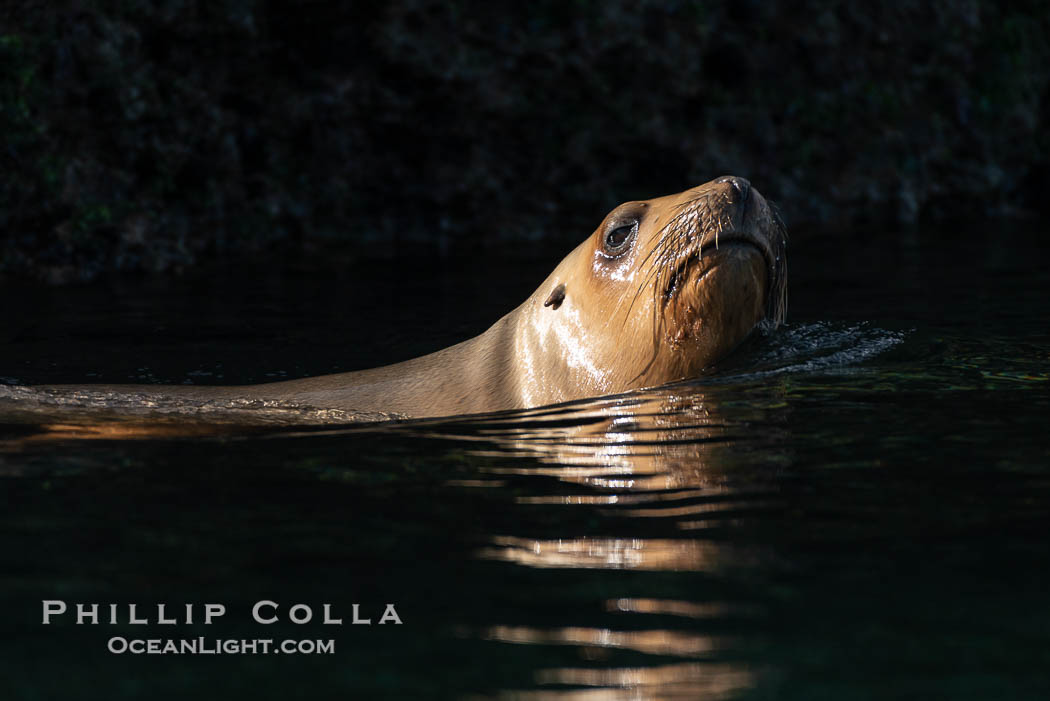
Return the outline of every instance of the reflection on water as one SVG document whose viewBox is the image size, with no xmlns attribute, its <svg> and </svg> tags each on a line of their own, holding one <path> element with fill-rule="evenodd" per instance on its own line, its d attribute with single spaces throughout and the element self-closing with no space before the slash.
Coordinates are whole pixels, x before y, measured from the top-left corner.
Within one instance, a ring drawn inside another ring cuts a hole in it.
<svg viewBox="0 0 1050 701">
<path fill-rule="evenodd" d="M 665 699 L 686 701 L 696 699 L 721 699 L 732 698 L 748 687 L 751 681 L 747 675 L 721 664 L 682 663 L 633 669 L 603 669 L 569 668 L 546 670 L 538 676 L 538 682 L 545 685 L 568 687 L 594 687 L 598 688 L 531 692 L 523 691 L 499 693 L 495 698 L 529 701 L 635 701 L 641 699 Z"/>
<path fill-rule="evenodd" d="M 678 632 L 658 630 L 654 631 L 616 631 L 605 629 L 581 628 L 563 628 L 555 630 L 541 630 L 524 627 L 494 626 L 487 631 L 487 637 L 504 642 L 535 644 L 560 644 L 629 649 L 653 655 L 670 655 L 692 657 L 701 657 L 716 651 L 718 646 L 713 638 Z"/>
<path fill-rule="evenodd" d="M 457 433 L 454 425 L 443 426 L 444 435 L 482 444 L 468 453 L 496 463 L 482 470 L 494 475 L 555 480 L 562 485 L 556 494 L 518 491 L 513 501 L 521 506 L 580 508 L 618 520 L 660 519 L 653 536 L 609 537 L 595 534 L 576 537 L 540 538 L 510 534 L 492 535 L 475 557 L 538 569 L 717 572 L 726 560 L 738 567 L 745 559 L 741 548 L 686 534 L 702 519 L 724 523 L 760 504 L 761 495 L 753 491 L 739 494 L 726 484 L 725 476 L 713 462 L 713 452 L 738 442 L 745 427 L 727 420 L 703 385 L 685 384 L 670 388 L 465 423 Z M 586 690 L 504 694 L 509 698 L 575 699 L 664 698 L 723 698 L 757 683 L 751 666 L 719 659 L 734 646 L 723 637 L 685 629 L 648 627 L 654 617 L 694 619 L 717 617 L 745 608 L 724 602 L 673 600 L 635 596 L 608 600 L 604 608 L 616 619 L 610 627 L 494 625 L 479 632 L 486 639 L 512 644 L 574 646 L 582 657 L 601 666 L 544 668 L 535 671 L 535 682 L 542 686 L 590 687 Z M 624 650 L 647 656 L 618 667 L 596 651 Z M 708 661 L 666 663 L 666 659 L 698 659 Z"/>
<path fill-rule="evenodd" d="M 550 568 L 556 567 L 610 569 L 673 570 L 702 570 L 713 566 L 718 550 L 710 544 L 689 540 L 647 539 L 617 539 L 585 538 L 544 541 L 501 536 L 492 538 L 494 547 L 481 549 L 476 553 L 479 557 L 503 560 L 527 566 Z"/>
<path fill-rule="evenodd" d="M 752 684 L 752 679 L 742 670 L 722 664 L 694 664 L 664 665 L 640 668 L 606 669 L 562 669 L 546 670 L 537 676 L 537 681 L 544 684 L 602 687 L 591 691 L 571 691 L 543 692 L 510 696 L 510 698 L 607 700 L 634 699 L 717 699 L 727 698 Z"/>
<path fill-rule="evenodd" d="M 188 418 L 200 424 L 225 425 L 291 425 L 300 424 L 370 422 L 389 420 L 398 416 L 379 412 L 351 412 L 281 401 L 239 398 L 201 400 L 182 397 L 149 395 L 132 391 L 94 390 L 88 385 L 83 388 L 60 389 L 25 386 L 7 386 L 0 383 L 0 408 L 6 415 L 25 416 L 29 421 L 60 417 L 69 422 L 92 423 L 102 420 L 117 422 L 160 422 L 173 417 L 179 422 Z"/>
</svg>

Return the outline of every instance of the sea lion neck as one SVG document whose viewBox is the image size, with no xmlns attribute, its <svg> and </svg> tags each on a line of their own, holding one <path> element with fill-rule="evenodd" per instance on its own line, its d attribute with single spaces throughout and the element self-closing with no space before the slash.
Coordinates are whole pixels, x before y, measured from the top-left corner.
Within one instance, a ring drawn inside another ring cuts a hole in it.
<svg viewBox="0 0 1050 701">
<path fill-rule="evenodd" d="M 525 407 L 514 367 L 515 332 L 514 311 L 502 318 L 482 334 L 431 354 L 383 367 L 324 376 L 259 385 L 249 388 L 260 396 L 279 395 L 302 405 L 330 407 L 352 412 L 383 412 L 410 417 L 431 417 L 479 413 Z"/>
</svg>

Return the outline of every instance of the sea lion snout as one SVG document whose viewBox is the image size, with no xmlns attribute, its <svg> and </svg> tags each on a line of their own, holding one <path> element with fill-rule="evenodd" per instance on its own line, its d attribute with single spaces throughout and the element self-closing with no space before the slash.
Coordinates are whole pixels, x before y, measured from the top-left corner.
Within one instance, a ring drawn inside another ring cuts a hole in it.
<svg viewBox="0 0 1050 701">
<path fill-rule="evenodd" d="M 736 176 L 728 175 L 717 178 L 713 181 L 716 184 L 723 184 L 728 185 L 727 195 L 730 203 L 737 204 L 743 204 L 747 202 L 751 193 L 752 188 L 750 183 L 747 179 Z"/>
<path fill-rule="evenodd" d="M 762 197 L 746 178 L 725 174 L 693 189 L 694 197 L 702 199 L 710 213 L 712 219 L 718 221 L 723 228 L 750 228 L 748 219 L 761 218 L 765 214 L 755 211 L 761 208 Z M 701 225 L 698 229 L 698 233 L 706 233 L 707 226 Z"/>
</svg>

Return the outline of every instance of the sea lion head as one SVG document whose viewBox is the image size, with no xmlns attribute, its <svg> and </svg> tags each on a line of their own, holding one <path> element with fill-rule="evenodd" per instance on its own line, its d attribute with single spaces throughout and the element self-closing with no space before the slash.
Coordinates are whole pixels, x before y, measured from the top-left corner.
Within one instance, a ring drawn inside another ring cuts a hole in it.
<svg viewBox="0 0 1050 701">
<path fill-rule="evenodd" d="M 597 229 L 559 265 L 533 298 L 544 305 L 534 305 L 530 315 L 532 322 L 520 350 L 544 355 L 546 368 L 537 363 L 525 393 L 548 401 L 630 390 L 695 376 L 730 353 L 761 323 L 780 324 L 786 312 L 786 230 L 776 210 L 743 178 L 726 176 L 674 195 L 625 203 L 612 210 Z M 540 385 L 576 390 L 553 394 Z"/>
</svg>

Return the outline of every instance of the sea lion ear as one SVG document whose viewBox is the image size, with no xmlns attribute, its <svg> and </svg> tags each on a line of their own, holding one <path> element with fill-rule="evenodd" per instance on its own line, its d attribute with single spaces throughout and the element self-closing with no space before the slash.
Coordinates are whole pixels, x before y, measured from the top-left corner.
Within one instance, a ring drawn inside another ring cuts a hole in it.
<svg viewBox="0 0 1050 701">
<path fill-rule="evenodd" d="M 553 309 L 558 309 L 565 298 L 565 284 L 563 283 L 556 286 L 544 303 L 544 307 L 553 307 Z"/>
</svg>

